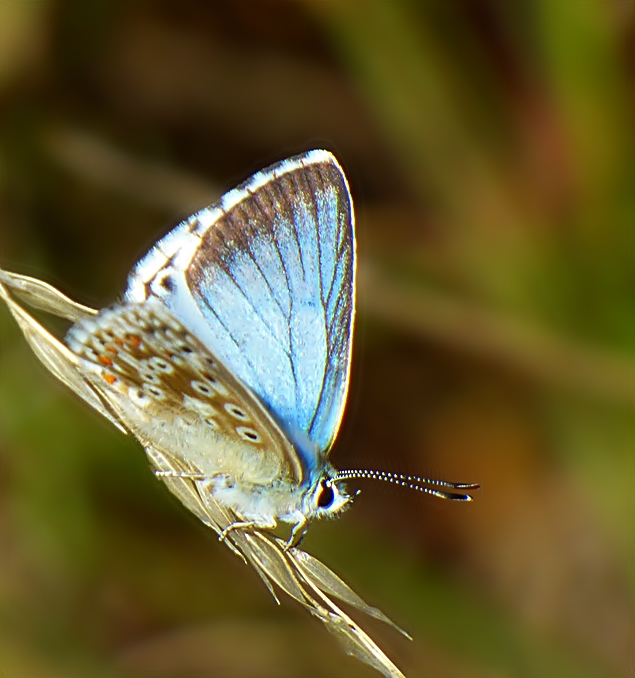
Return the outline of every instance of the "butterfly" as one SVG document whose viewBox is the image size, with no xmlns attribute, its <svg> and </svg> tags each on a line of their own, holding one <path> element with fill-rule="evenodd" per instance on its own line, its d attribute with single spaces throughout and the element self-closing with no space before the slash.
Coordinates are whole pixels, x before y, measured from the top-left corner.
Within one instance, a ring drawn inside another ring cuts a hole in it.
<svg viewBox="0 0 635 678">
<path fill-rule="evenodd" d="M 350 506 L 353 497 L 344 482 L 354 478 L 372 478 L 392 482 L 448 499 L 469 500 L 470 495 L 442 490 L 475 489 L 478 485 L 450 483 L 373 470 L 335 470 L 329 458 L 343 415 L 349 380 L 354 319 L 356 258 L 353 207 L 346 176 L 332 153 L 316 149 L 269 167 L 227 193 L 215 204 L 192 215 L 155 244 L 131 271 L 123 301 L 99 312 L 76 303 L 42 281 L 0 270 L 0 293 L 37 356 L 53 374 L 121 430 L 134 435 L 143 446 L 155 475 L 238 555 L 255 568 L 275 598 L 274 584 L 307 608 L 343 641 L 348 651 L 389 677 L 403 675 L 367 634 L 332 601 L 333 596 L 392 625 L 382 612 L 365 604 L 330 568 L 297 547 L 312 520 L 334 516 Z M 28 314 L 16 299 L 70 320 L 73 324 L 62 343 Z M 271 532 L 280 522 L 291 526 L 286 542 Z"/>
</svg>

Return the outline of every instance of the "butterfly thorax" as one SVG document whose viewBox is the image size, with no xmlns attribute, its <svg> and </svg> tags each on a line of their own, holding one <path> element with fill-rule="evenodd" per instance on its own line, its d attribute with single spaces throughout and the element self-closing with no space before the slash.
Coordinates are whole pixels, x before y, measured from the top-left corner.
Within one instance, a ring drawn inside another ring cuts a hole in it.
<svg viewBox="0 0 635 678">
<path fill-rule="evenodd" d="M 275 483 L 267 486 L 241 482 L 226 474 L 219 474 L 203 483 L 218 501 L 233 510 L 241 520 L 253 523 L 261 527 L 274 527 L 279 521 L 293 525 L 305 524 L 316 518 L 333 517 L 346 507 L 351 498 L 347 493 L 342 483 L 334 481 L 335 473 L 330 464 L 310 486 L 302 487 L 286 482 Z"/>
</svg>

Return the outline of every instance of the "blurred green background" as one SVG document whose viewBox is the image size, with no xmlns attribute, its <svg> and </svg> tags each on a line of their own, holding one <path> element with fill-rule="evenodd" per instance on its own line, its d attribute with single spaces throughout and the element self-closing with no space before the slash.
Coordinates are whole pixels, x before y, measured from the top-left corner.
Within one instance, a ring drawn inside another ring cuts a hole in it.
<svg viewBox="0 0 635 678">
<path fill-rule="evenodd" d="M 268 163 L 317 146 L 334 151 L 348 173 L 357 209 L 359 248 L 359 315 L 349 407 L 333 460 L 337 467 L 361 466 L 483 484 L 472 505 L 457 505 L 362 480 L 363 493 L 341 520 L 313 526 L 303 546 L 414 635 L 413 644 L 374 624 L 370 632 L 409 677 L 586 678 L 632 676 L 635 669 L 635 143 L 635 25 L 633 0 L 235 0 L 224 2 L 150 0 L 0 0 L 0 266 L 45 279 L 82 303 L 101 308 L 116 299 L 134 262 L 172 225 Z M 55 382 L 36 361 L 4 308 L 0 310 L 0 677 L 96 676 L 145 678 L 373 676 L 373 671 L 346 656 L 319 624 L 290 602 L 277 608 L 258 579 L 153 479 L 139 445 L 121 435 Z"/>
</svg>

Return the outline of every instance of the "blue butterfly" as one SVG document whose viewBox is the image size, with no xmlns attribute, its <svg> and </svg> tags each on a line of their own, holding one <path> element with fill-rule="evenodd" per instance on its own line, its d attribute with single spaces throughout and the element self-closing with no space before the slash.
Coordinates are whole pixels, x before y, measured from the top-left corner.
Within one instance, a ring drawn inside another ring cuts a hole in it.
<svg viewBox="0 0 635 678">
<path fill-rule="evenodd" d="M 337 513 L 351 500 L 327 459 L 342 418 L 348 383 L 354 311 L 355 245 L 351 199 L 345 177 L 334 156 L 324 151 L 315 151 L 285 161 L 252 177 L 248 182 L 226 194 L 217 205 L 200 211 L 159 241 L 131 272 L 124 302 L 72 327 L 65 341 L 74 353 L 92 366 L 95 386 L 108 402 L 117 402 L 120 420 L 153 452 L 157 450 L 195 468 L 194 472 L 177 474 L 194 480 L 238 517 L 221 535 L 238 528 L 274 528 L 279 520 L 294 525 L 290 544 L 313 518 Z M 173 474 L 157 469 L 164 478 Z"/>
<path fill-rule="evenodd" d="M 357 470 L 336 471 L 328 459 L 341 422 L 348 388 L 355 305 L 355 240 L 352 201 L 345 175 L 335 158 L 328 151 L 314 150 L 263 170 L 207 208 L 191 216 L 160 240 L 131 272 L 123 302 L 98 312 L 74 303 L 43 282 L 0 271 L 0 292 L 40 360 L 61 380 L 121 429 L 138 437 L 156 473 L 190 510 L 216 531 L 236 553 L 253 565 L 272 592 L 272 581 L 311 610 L 344 639 L 349 650 L 390 677 L 402 675 L 374 643 L 325 594 L 333 596 L 388 622 L 381 612 L 368 606 L 325 566 L 296 547 L 312 519 L 338 514 L 352 501 L 343 482 L 352 478 L 372 478 L 392 482 L 448 499 L 469 500 L 469 495 L 428 488 L 425 483 L 452 489 L 475 489 L 477 485 L 448 483 L 379 471 Z M 24 301 L 74 321 L 62 345 L 15 302 L 7 288 Z M 286 544 L 267 532 L 282 521 L 293 526 Z"/>
</svg>

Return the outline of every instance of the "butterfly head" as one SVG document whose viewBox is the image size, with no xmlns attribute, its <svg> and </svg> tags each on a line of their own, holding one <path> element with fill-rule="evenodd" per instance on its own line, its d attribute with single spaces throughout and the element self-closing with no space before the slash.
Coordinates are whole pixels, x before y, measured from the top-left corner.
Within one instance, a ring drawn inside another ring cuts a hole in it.
<svg viewBox="0 0 635 678">
<path fill-rule="evenodd" d="M 304 501 L 303 512 L 308 519 L 319 518 L 325 518 L 335 517 L 338 513 L 347 508 L 352 500 L 353 496 L 348 493 L 343 481 L 337 478 L 335 470 L 329 466 L 324 471 L 312 488 L 305 496 Z"/>
</svg>

